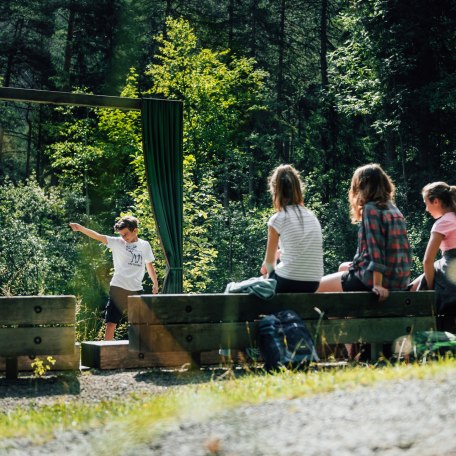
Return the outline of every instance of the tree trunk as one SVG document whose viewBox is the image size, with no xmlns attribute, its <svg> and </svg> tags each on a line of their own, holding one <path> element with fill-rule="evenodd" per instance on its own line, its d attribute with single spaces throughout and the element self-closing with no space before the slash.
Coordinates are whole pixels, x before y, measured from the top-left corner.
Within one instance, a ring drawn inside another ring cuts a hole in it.
<svg viewBox="0 0 456 456">
<path fill-rule="evenodd" d="M 19 19 L 16 23 L 15 27 L 14 34 L 10 49 L 9 49 L 8 53 L 6 69 L 3 84 L 4 87 L 9 87 L 11 82 L 11 78 L 14 64 L 14 58 L 18 52 L 19 44 L 20 39 L 22 35 L 22 29 L 24 21 L 23 19 Z"/>
<path fill-rule="evenodd" d="M 233 34 L 234 26 L 234 0 L 229 0 L 228 9 L 228 50 L 229 48 L 231 52 L 233 48 L 233 40 L 234 32 Z"/>
<path fill-rule="evenodd" d="M 163 27 L 163 36 L 166 40 L 167 34 L 167 29 L 166 22 L 167 18 L 172 16 L 172 0 L 166 0 L 165 17 L 164 16 Z"/>
<path fill-rule="evenodd" d="M 278 42 L 278 53 L 277 86 L 277 102 L 276 113 L 278 121 L 281 118 L 282 114 L 284 98 L 284 69 L 283 69 L 285 57 L 285 24 L 286 0 L 281 0 Z M 285 147 L 281 125 L 279 122 L 278 129 L 279 129 L 276 142 L 276 152 L 279 159 L 287 161 L 285 156 Z"/>
<path fill-rule="evenodd" d="M 324 163 L 324 172 L 335 169 L 337 157 L 336 151 L 337 139 L 337 130 L 336 113 L 333 105 L 326 92 L 329 84 L 328 73 L 328 64 L 327 60 L 328 54 L 328 30 L 327 26 L 328 22 L 328 0 L 321 0 L 320 19 L 320 64 L 321 84 L 323 100 L 323 115 L 325 119 L 325 125 L 321 137 L 322 148 L 325 156 Z M 330 186 L 324 193 L 328 195 L 332 194 L 338 183 L 333 181 Z M 335 173 L 333 178 L 336 179 Z"/>
<path fill-rule="evenodd" d="M 67 33 L 65 49 L 64 64 L 63 68 L 65 80 L 64 84 L 64 88 L 68 90 L 71 86 L 71 78 L 70 74 L 71 68 L 71 63 L 73 52 L 74 25 L 75 23 L 75 8 L 74 1 L 70 1 L 69 8 L 69 15 L 67 29 Z"/>
<path fill-rule="evenodd" d="M 30 111 L 31 111 L 30 104 L 27 109 L 26 116 L 25 118 L 28 126 L 27 141 L 26 163 L 25 173 L 25 177 L 28 178 L 30 177 L 30 164 L 31 160 L 32 140 L 32 122 L 29 117 Z"/>
<path fill-rule="evenodd" d="M 285 50 L 285 18 L 286 4 L 286 0 L 281 0 L 280 17 L 279 29 L 278 42 L 278 67 L 277 90 L 277 97 L 278 105 L 282 104 L 283 98 L 284 81 L 283 70 Z"/>
<path fill-rule="evenodd" d="M 4 168 L 3 151 L 3 147 L 4 131 L 3 127 L 0 122 L 0 176 L 3 176 L 4 174 Z"/>
<path fill-rule="evenodd" d="M 253 0 L 251 6 L 251 40 L 250 38 L 251 46 L 250 44 L 251 50 L 251 56 L 256 59 L 257 49 L 257 20 L 258 4 L 258 0 Z"/>
<path fill-rule="evenodd" d="M 320 63 L 321 79 L 322 89 L 326 90 L 328 86 L 328 76 L 327 53 L 327 44 L 328 40 L 327 35 L 328 6 L 328 0 L 322 0 L 321 3 L 320 26 Z"/>
<path fill-rule="evenodd" d="M 36 178 L 40 185 L 43 185 L 43 180 L 42 166 L 41 168 L 42 162 L 42 126 L 43 118 L 42 107 L 40 104 L 39 108 L 38 123 L 37 139 L 36 154 L 36 162 L 35 166 L 36 174 Z"/>
</svg>

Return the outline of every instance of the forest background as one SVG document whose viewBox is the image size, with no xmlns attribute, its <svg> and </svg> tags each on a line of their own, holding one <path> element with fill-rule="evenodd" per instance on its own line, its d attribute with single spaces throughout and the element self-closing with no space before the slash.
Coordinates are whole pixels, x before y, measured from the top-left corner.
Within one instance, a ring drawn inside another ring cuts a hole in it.
<svg viewBox="0 0 456 456">
<path fill-rule="evenodd" d="M 420 191 L 425 183 L 441 179 L 455 185 L 456 135 L 456 3 L 449 0 L 101 0 L 1 0 L 0 5 L 0 86 L 127 96 L 178 99 L 184 101 L 184 291 L 189 292 L 222 292 L 228 282 L 259 275 L 267 235 L 266 222 L 272 211 L 266 178 L 279 163 L 293 163 L 306 181 L 306 205 L 317 214 L 324 232 L 325 273 L 335 272 L 339 262 L 351 259 L 355 251 L 357 227 L 349 222 L 347 192 L 353 169 L 368 162 L 379 162 L 393 178 L 397 187 L 396 202 L 406 217 L 414 258 L 413 275 L 418 274 L 432 221 L 425 213 Z M 107 249 L 70 231 L 68 221 L 77 221 L 105 234 L 111 234 L 116 217 L 131 213 L 141 218 L 141 237 L 150 240 L 157 258 L 156 269 L 162 282 L 165 264 L 155 229 L 144 173 L 139 112 L 0 102 L 0 295 L 77 294 L 79 339 L 95 339 L 102 333 L 101 322 L 112 265 Z"/>
</svg>

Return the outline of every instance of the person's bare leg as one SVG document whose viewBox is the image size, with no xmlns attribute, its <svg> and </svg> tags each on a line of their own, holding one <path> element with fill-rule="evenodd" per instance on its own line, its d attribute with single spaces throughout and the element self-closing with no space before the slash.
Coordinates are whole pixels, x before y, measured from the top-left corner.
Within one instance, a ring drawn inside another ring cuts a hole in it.
<svg viewBox="0 0 456 456">
<path fill-rule="evenodd" d="M 116 327 L 116 325 L 115 323 L 107 322 L 106 325 L 105 337 L 105 341 L 110 341 L 114 339 L 114 335 Z"/>
<path fill-rule="evenodd" d="M 344 272 L 338 272 L 331 274 L 325 276 L 321 279 L 319 287 L 316 292 L 318 293 L 327 292 L 343 292 L 341 281 L 341 277 Z"/>
<path fill-rule="evenodd" d="M 316 292 L 318 293 L 331 292 L 343 292 L 341 280 L 341 276 L 345 273 L 344 265 L 347 265 L 347 271 L 349 263 L 342 263 L 339 268 L 339 272 L 335 273 L 325 276 L 321 279 L 319 287 Z M 351 355 L 351 344 L 345 344 L 348 353 L 349 359 Z"/>
<path fill-rule="evenodd" d="M 338 270 L 340 272 L 345 272 L 349 270 L 349 268 L 352 264 L 352 262 L 344 262 L 340 264 Z"/>
</svg>

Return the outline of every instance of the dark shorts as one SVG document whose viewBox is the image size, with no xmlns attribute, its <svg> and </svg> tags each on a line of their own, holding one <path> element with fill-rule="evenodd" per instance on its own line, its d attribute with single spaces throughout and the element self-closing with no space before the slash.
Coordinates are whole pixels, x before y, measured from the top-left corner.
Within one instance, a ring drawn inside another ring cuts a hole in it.
<svg viewBox="0 0 456 456">
<path fill-rule="evenodd" d="M 109 298 L 105 310 L 105 322 L 119 324 L 121 321 L 126 319 L 128 308 L 128 296 L 141 294 L 143 290 L 133 291 L 114 286 L 110 286 Z"/>
<path fill-rule="evenodd" d="M 276 293 L 313 293 L 317 290 L 319 285 L 319 281 L 299 281 L 283 278 L 277 275 L 275 271 L 271 272 L 268 277 L 277 280 Z"/>
<path fill-rule="evenodd" d="M 341 282 L 343 291 L 347 292 L 360 291 L 371 291 L 372 289 L 367 287 L 359 278 L 355 275 L 354 270 L 350 270 L 343 273 L 341 277 Z"/>
</svg>

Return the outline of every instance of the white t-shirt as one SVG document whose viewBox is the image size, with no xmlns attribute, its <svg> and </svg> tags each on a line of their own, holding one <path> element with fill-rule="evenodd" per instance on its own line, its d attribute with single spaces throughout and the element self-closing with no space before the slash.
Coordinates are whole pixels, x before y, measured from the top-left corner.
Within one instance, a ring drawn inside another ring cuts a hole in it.
<svg viewBox="0 0 456 456">
<path fill-rule="evenodd" d="M 281 251 L 280 261 L 276 267 L 276 271 L 277 275 L 283 278 L 300 281 L 319 281 L 323 275 L 323 259 L 322 236 L 320 223 L 313 213 L 304 207 L 299 205 L 290 205 L 284 210 L 279 211 L 269 218 L 268 225 L 275 229 L 279 235 L 279 247 Z"/>
<path fill-rule="evenodd" d="M 155 259 L 149 242 L 141 239 L 136 242 L 130 243 L 125 242 L 122 238 L 107 236 L 107 247 L 112 251 L 114 267 L 114 273 L 109 285 L 120 287 L 127 290 L 134 291 L 142 290 L 142 283 L 145 272 L 145 264 L 153 262 Z"/>
</svg>

